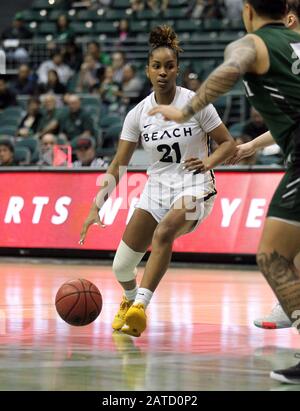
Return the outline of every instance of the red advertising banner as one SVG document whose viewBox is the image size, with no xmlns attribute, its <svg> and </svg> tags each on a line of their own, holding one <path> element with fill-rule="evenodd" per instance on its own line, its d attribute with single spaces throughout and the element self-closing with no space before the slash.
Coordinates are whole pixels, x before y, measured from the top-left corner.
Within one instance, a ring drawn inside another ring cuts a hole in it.
<svg viewBox="0 0 300 411">
<path fill-rule="evenodd" d="M 117 247 L 137 201 L 147 180 L 145 172 L 131 172 L 123 179 L 115 193 L 105 204 L 100 214 L 107 227 L 103 230 L 97 226 L 92 226 L 84 246 L 78 244 L 81 227 L 97 191 L 97 180 L 102 177 L 100 172 L 19 172 L 0 172 L 0 247 L 74 249 L 101 250 L 115 250 Z M 276 187 L 283 176 L 282 172 L 223 172 L 216 172 L 218 194 L 213 211 L 195 232 L 177 239 L 174 246 L 175 252 L 210 253 L 252 254 L 256 252 L 268 206 Z"/>
</svg>

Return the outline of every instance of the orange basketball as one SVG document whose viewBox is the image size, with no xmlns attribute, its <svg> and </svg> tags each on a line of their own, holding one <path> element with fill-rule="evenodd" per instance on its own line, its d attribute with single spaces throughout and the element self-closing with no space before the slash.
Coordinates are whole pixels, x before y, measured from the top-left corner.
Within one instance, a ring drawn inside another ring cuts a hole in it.
<svg viewBox="0 0 300 411">
<path fill-rule="evenodd" d="M 85 279 L 75 279 L 77 280 L 72 280 L 65 283 L 60 287 L 56 295 L 55 302 L 56 309 L 61 318 L 70 325 L 77 326 L 82 326 L 87 325 L 94 321 L 100 314 L 102 307 L 102 297 L 98 288 L 91 282 Z"/>
</svg>

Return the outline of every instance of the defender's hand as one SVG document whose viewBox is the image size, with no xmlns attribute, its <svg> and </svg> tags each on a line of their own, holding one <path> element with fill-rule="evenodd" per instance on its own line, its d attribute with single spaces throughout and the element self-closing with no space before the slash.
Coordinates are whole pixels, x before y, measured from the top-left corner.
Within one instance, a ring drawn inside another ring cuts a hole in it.
<svg viewBox="0 0 300 411">
<path fill-rule="evenodd" d="M 248 142 L 237 146 L 234 155 L 227 159 L 225 163 L 227 165 L 234 165 L 240 162 L 242 159 L 247 158 L 252 156 L 256 153 L 256 149 L 253 146 L 252 142 Z"/>
<path fill-rule="evenodd" d="M 158 113 L 162 114 L 164 118 L 164 120 L 169 121 L 174 121 L 178 123 L 183 123 L 184 121 L 183 112 L 180 110 L 172 106 L 164 105 L 159 105 L 148 112 L 149 115 L 152 116 L 156 115 Z"/>
</svg>

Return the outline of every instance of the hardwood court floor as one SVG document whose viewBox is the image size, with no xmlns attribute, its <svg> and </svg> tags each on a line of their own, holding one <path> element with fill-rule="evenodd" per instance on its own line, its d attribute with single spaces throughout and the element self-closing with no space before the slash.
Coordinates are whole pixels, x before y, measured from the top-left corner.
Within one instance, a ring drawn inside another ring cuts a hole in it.
<svg viewBox="0 0 300 411">
<path fill-rule="evenodd" d="M 84 262 L 79 264 L 73 262 L 14 259 L 0 259 L 1 290 L 0 295 L 0 390 L 197 390 L 299 390 L 298 386 L 281 385 L 269 378 L 269 370 L 290 366 L 298 361 L 292 356 L 300 347 L 300 337 L 292 330 L 265 331 L 255 328 L 252 324 L 253 319 L 268 312 L 274 303 L 274 297 L 260 274 L 254 271 L 238 271 L 234 269 L 200 269 L 187 264 L 187 268 L 171 268 L 158 289 L 148 309 L 148 328 L 138 340 L 121 334 L 112 334 L 111 323 L 121 297 L 121 290 L 112 275 L 110 266 L 88 265 Z M 53 303 L 57 289 L 65 281 L 78 277 L 87 278 L 96 284 L 102 292 L 104 303 L 102 313 L 94 323 L 85 327 L 72 327 L 63 322 L 56 313 Z"/>
</svg>

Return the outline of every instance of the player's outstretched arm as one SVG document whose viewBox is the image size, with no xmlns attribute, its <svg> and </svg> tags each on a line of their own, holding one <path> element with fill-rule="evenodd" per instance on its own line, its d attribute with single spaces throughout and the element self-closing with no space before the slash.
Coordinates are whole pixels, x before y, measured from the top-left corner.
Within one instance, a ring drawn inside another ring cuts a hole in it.
<svg viewBox="0 0 300 411">
<path fill-rule="evenodd" d="M 250 34 L 228 45 L 225 51 L 224 63 L 214 70 L 207 79 L 201 86 L 191 101 L 183 109 L 179 110 L 172 106 L 160 105 L 151 110 L 148 114 L 153 115 L 160 113 L 164 116 L 165 120 L 171 120 L 180 123 L 184 122 L 190 119 L 193 115 L 201 110 L 209 104 L 213 102 L 223 95 L 230 91 L 239 80 L 246 72 L 251 71 L 256 61 L 257 55 L 257 51 L 254 36 Z"/>
<path fill-rule="evenodd" d="M 79 244 L 82 245 L 84 244 L 86 236 L 91 225 L 96 224 L 103 228 L 106 226 L 101 222 L 99 215 L 99 211 L 102 207 L 105 202 L 118 184 L 120 179 L 125 171 L 128 165 L 134 151 L 136 147 L 136 143 L 131 142 L 123 140 L 120 140 L 117 152 L 112 162 L 102 180 L 99 191 L 94 200 L 91 207 L 89 214 L 84 223 L 81 230 Z"/>
<path fill-rule="evenodd" d="M 272 135 L 271 135 L 270 131 L 267 132 L 257 137 L 253 140 L 251 141 L 237 146 L 234 155 L 227 160 L 226 163 L 228 165 L 234 165 L 240 162 L 242 159 L 250 157 L 256 153 L 259 149 L 262 149 L 271 145 L 275 144 L 275 142 Z"/>
</svg>

